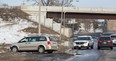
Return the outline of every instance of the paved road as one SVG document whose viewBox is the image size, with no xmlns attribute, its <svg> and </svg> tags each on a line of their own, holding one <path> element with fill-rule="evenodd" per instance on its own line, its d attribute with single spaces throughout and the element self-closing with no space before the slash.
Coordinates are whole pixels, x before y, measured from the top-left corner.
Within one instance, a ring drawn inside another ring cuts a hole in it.
<svg viewBox="0 0 116 61">
<path fill-rule="evenodd" d="M 76 55 L 73 57 L 66 60 L 67 61 L 116 61 L 116 48 L 115 46 L 113 50 L 107 49 L 109 48 L 104 48 L 100 50 L 97 50 L 97 43 L 95 43 L 94 48 L 95 49 L 88 49 L 90 50 L 82 49 L 78 51 L 78 54 L 80 54 L 80 55 Z"/>
<path fill-rule="evenodd" d="M 79 50 L 79 54 L 83 54 L 82 55 L 78 55 L 76 56 L 71 60 L 68 61 L 78 61 L 76 60 L 81 61 L 98 61 L 98 60 L 100 56 L 100 52 L 96 50 Z"/>
<path fill-rule="evenodd" d="M 116 61 L 116 48 L 115 46 L 113 50 L 109 50 L 107 49 L 108 50 L 105 49 L 99 51 L 103 54 L 101 54 L 101 59 L 100 57 L 99 61 Z"/>
<path fill-rule="evenodd" d="M 97 43 L 95 41 L 94 45 L 94 49 L 88 49 L 90 50 L 84 49 L 78 50 L 78 52 L 77 53 L 81 55 L 76 55 L 73 57 L 67 60 L 68 61 L 78 61 L 76 60 L 81 61 L 98 61 L 99 57 L 100 59 L 101 53 L 98 49 L 97 51 Z"/>
</svg>

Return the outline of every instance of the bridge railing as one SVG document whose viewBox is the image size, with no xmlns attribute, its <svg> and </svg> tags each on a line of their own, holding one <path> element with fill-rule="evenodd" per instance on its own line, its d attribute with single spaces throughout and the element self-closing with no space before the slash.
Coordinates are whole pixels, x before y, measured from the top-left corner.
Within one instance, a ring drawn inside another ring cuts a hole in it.
<svg viewBox="0 0 116 61">
<path fill-rule="evenodd" d="M 61 11 L 66 12 L 84 12 L 97 13 L 112 13 L 116 14 L 116 9 L 114 8 L 87 8 L 73 7 L 63 7 L 63 8 L 59 6 L 41 6 L 41 11 L 55 12 L 63 12 Z M 39 7 L 37 6 L 21 6 L 21 10 L 22 9 L 26 11 L 34 11 L 38 12 L 39 11 Z"/>
</svg>

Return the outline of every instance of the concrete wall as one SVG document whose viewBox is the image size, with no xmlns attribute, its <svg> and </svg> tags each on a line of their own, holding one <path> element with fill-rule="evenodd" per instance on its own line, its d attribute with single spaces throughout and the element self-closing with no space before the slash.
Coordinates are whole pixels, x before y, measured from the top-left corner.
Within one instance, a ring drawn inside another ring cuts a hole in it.
<svg viewBox="0 0 116 61">
<path fill-rule="evenodd" d="M 111 32 L 113 31 L 116 32 L 116 20 L 107 20 L 107 30 Z"/>
<path fill-rule="evenodd" d="M 34 14 L 28 13 L 32 15 L 29 16 L 30 19 L 36 22 L 39 22 L 39 15 L 38 17 L 39 13 L 38 15 L 37 13 L 33 15 Z M 41 21 L 40 19 L 41 24 L 45 24 L 44 23 L 46 19 L 46 12 L 41 12 L 42 16 L 41 14 Z"/>
<path fill-rule="evenodd" d="M 52 29 L 57 32 L 60 33 L 60 29 L 61 25 L 60 23 L 56 23 L 56 22 L 52 20 L 54 19 L 47 18 L 46 20 L 45 16 L 41 16 L 41 24 L 51 29 Z M 72 36 L 72 32 L 71 28 L 62 28 L 61 31 L 61 33 L 68 37 Z M 38 22 L 39 21 L 38 16 L 29 16 L 31 20 L 32 20 L 36 22 Z"/>
<path fill-rule="evenodd" d="M 52 20 L 54 19 L 49 19 L 49 18 L 45 20 L 45 26 L 50 28 L 59 33 L 60 33 L 60 27 L 61 29 L 61 33 L 68 37 L 72 36 L 72 32 L 71 28 L 61 28 L 61 23 L 57 23 L 54 21 Z"/>
</svg>

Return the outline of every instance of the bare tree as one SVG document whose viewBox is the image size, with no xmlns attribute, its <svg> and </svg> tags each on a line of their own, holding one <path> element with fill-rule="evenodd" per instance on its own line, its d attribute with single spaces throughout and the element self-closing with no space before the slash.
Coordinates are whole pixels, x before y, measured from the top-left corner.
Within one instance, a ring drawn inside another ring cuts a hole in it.
<svg viewBox="0 0 116 61">
<path fill-rule="evenodd" d="M 84 25 L 85 29 L 85 31 L 89 31 L 91 27 L 91 24 L 93 24 L 94 31 L 97 26 L 97 22 L 96 24 L 95 19 L 78 19 L 78 23 L 80 26 L 80 23 L 84 23 L 85 27 Z"/>
<path fill-rule="evenodd" d="M 61 5 L 66 6 L 72 6 L 71 2 L 74 0 L 26 0 L 29 2 L 30 1 L 34 1 L 33 5 L 38 5 L 40 3 L 44 6 L 63 6 Z"/>
<path fill-rule="evenodd" d="M 99 22 L 95 21 L 93 22 L 94 26 L 94 30 L 95 29 L 99 28 L 98 23 Z"/>
<path fill-rule="evenodd" d="M 0 5 L 3 6 L 8 6 L 10 5 L 3 3 L 5 4 Z"/>
</svg>

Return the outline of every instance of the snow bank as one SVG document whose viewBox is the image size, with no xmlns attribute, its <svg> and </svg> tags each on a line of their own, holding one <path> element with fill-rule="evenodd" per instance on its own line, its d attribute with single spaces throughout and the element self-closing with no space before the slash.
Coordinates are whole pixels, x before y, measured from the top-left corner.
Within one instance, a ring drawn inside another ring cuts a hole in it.
<svg viewBox="0 0 116 61">
<path fill-rule="evenodd" d="M 0 43 L 5 43 L 10 44 L 18 41 L 22 38 L 28 35 L 28 34 L 21 31 L 19 30 L 21 30 L 28 27 L 32 26 L 32 24 L 26 21 L 22 21 L 16 24 L 6 23 L 1 22 L 3 23 L 0 23 Z"/>
</svg>

